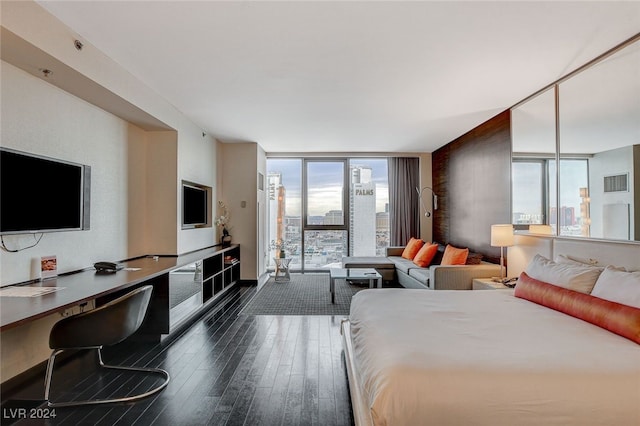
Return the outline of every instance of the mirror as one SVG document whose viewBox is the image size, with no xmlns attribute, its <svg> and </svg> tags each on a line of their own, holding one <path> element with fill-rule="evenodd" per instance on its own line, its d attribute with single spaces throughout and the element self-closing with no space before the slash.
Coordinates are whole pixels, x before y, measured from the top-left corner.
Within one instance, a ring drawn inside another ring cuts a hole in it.
<svg viewBox="0 0 640 426">
<path fill-rule="evenodd" d="M 555 171 L 556 148 L 555 125 L 555 90 L 551 88 L 511 111 L 512 141 L 512 224 L 517 225 L 544 224 L 554 222 L 551 212 L 555 211 Z"/>
<path fill-rule="evenodd" d="M 514 224 L 550 224 L 553 234 L 617 240 L 640 240 L 640 41 L 636 40 L 607 57 L 553 86 L 541 94 L 512 109 L 512 130 L 513 150 L 512 173 L 512 208 Z M 558 149 L 556 153 L 555 94 L 558 98 Z M 538 203 L 532 208 L 532 199 Z"/>
<path fill-rule="evenodd" d="M 169 273 L 169 291 L 170 325 L 172 328 L 181 322 L 187 319 L 195 312 L 202 307 L 203 301 L 203 262 L 199 261 L 174 270 Z"/>
</svg>

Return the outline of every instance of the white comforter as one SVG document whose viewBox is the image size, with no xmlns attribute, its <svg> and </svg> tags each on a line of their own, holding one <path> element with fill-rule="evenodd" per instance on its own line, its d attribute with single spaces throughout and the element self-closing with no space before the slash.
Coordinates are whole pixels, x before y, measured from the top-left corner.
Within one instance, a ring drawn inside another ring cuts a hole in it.
<svg viewBox="0 0 640 426">
<path fill-rule="evenodd" d="M 434 291 L 399 289 L 375 289 L 359 291 L 352 299 L 350 318 L 356 368 L 360 378 L 365 402 L 370 410 L 375 425 L 567 425 L 640 425 L 640 345 L 591 324 L 513 296 L 513 291 Z"/>
</svg>

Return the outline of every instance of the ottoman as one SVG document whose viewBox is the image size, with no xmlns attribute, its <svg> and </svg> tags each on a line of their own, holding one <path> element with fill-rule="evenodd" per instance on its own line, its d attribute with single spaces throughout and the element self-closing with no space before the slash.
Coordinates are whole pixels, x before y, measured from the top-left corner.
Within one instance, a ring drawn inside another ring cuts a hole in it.
<svg viewBox="0 0 640 426">
<path fill-rule="evenodd" d="M 384 257 L 367 256 L 369 257 L 342 257 L 342 268 L 373 268 L 382 275 L 383 281 L 394 281 L 395 277 L 395 264 Z"/>
</svg>

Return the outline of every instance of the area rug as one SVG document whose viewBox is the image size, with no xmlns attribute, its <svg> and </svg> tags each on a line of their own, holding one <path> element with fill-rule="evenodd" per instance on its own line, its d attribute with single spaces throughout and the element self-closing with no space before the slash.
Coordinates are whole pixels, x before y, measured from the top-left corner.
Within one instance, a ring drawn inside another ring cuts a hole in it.
<svg viewBox="0 0 640 426">
<path fill-rule="evenodd" d="M 352 284 L 342 280 L 336 280 L 336 289 L 335 304 L 331 304 L 331 295 L 329 289 L 329 273 L 319 274 L 291 274 L 291 281 L 275 281 L 272 277 L 246 306 L 239 315 L 342 315 L 347 316 L 349 313 L 351 298 L 354 294 L 363 289 L 368 288 L 368 284 Z"/>
</svg>

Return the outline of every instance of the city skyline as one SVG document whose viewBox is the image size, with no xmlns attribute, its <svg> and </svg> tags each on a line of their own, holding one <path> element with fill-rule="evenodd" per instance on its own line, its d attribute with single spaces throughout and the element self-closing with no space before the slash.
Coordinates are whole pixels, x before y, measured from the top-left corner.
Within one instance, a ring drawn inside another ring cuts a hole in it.
<svg viewBox="0 0 640 426">
<path fill-rule="evenodd" d="M 550 212 L 540 212 L 543 194 L 542 181 L 545 177 L 540 175 L 542 166 L 535 162 L 514 162 L 512 167 L 517 167 L 517 173 L 512 173 L 513 187 L 513 213 L 539 214 L 545 216 Z M 580 188 L 589 187 L 588 172 L 588 164 L 586 160 L 578 159 L 562 159 L 560 171 L 562 184 L 560 188 L 560 204 L 579 211 L 582 200 L 580 196 Z M 555 161 L 549 161 L 548 181 L 548 199 L 554 204 L 556 197 L 555 172 Z M 554 207 L 552 203 L 549 208 Z"/>
<path fill-rule="evenodd" d="M 308 211 L 309 216 L 320 216 L 332 210 L 341 210 L 345 208 L 341 204 L 342 182 L 337 180 L 335 170 L 331 170 L 332 163 L 328 164 L 320 162 L 314 164 L 316 182 L 309 182 L 312 184 L 316 183 L 316 187 L 309 191 L 308 198 L 309 202 Z M 268 163 L 269 167 L 267 174 L 280 173 L 283 185 L 287 192 L 287 212 L 291 215 L 302 215 L 302 161 L 298 159 L 269 159 Z M 348 164 L 352 167 L 365 166 L 371 167 L 372 171 L 371 181 L 376 185 L 376 212 L 385 212 L 385 206 L 389 204 L 388 187 L 387 160 L 374 158 L 350 159 Z M 340 194 L 337 200 L 336 194 Z"/>
<path fill-rule="evenodd" d="M 306 164 L 307 206 L 307 215 L 303 222 L 301 197 L 302 169 L 303 162 L 298 159 L 283 159 L 279 161 L 269 161 L 267 178 L 269 198 L 268 212 L 269 222 L 269 239 L 272 251 L 269 262 L 272 266 L 272 259 L 283 256 L 291 257 L 291 269 L 317 269 L 339 264 L 341 258 L 346 255 L 366 255 L 373 256 L 382 254 L 389 241 L 388 208 L 387 161 L 383 159 L 364 160 L 360 159 L 346 163 L 340 160 L 312 161 Z M 349 230 L 303 230 L 303 223 L 315 225 L 345 225 Z M 376 197 L 379 187 L 384 187 L 383 197 Z M 343 198 L 344 188 L 348 194 L 348 201 Z M 350 167 L 347 172 L 343 167 Z M 344 182 L 345 187 L 337 182 Z"/>
</svg>

